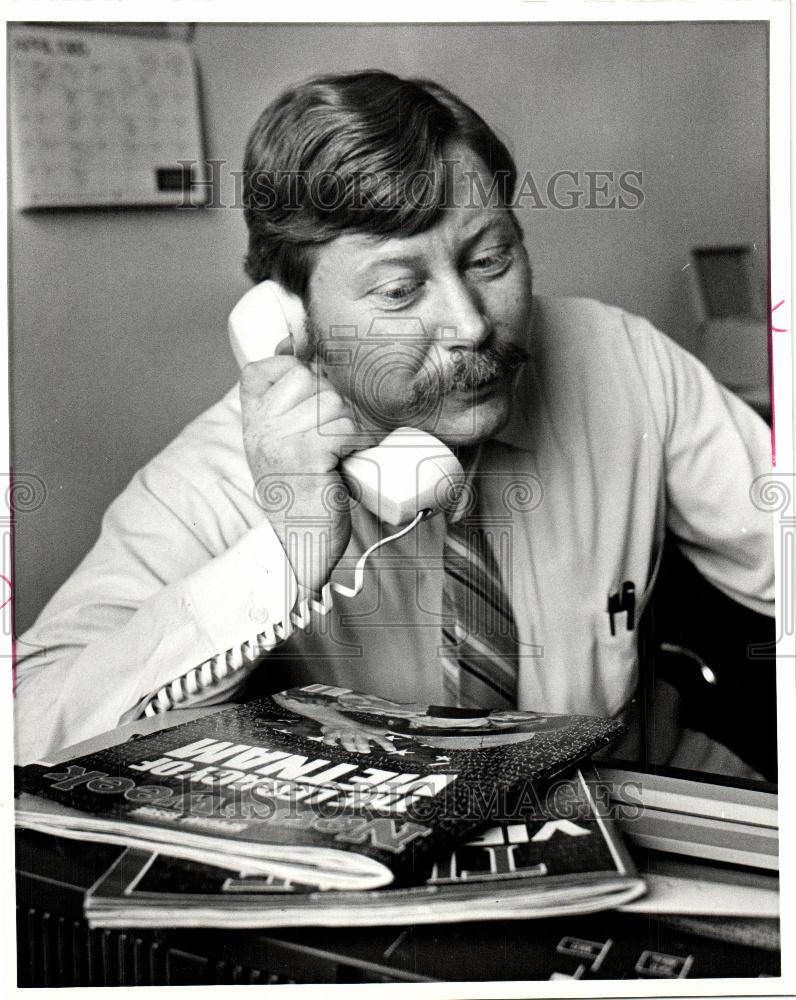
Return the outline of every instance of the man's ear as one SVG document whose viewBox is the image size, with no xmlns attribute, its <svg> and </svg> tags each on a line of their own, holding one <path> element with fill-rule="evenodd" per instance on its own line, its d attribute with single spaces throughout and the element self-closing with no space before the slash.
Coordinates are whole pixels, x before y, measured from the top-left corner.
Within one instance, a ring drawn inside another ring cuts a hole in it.
<svg viewBox="0 0 796 1000">
<path fill-rule="evenodd" d="M 300 315 L 296 314 L 295 318 L 291 318 L 291 333 L 290 340 L 294 356 L 302 360 L 309 360 L 314 354 L 315 344 L 310 332 L 307 315 L 299 300 L 301 311 Z"/>
<path fill-rule="evenodd" d="M 288 336 L 281 340 L 276 349 L 277 354 L 293 354 L 296 358 L 304 359 L 309 352 L 310 344 L 310 338 L 307 327 L 307 317 L 302 300 L 299 296 L 289 291 L 283 286 L 274 282 L 273 286 L 286 323 Z"/>
</svg>

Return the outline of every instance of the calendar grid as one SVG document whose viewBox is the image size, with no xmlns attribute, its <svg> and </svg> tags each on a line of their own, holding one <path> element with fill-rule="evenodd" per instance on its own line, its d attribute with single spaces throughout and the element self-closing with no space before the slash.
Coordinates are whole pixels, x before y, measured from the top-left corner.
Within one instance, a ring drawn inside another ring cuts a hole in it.
<svg viewBox="0 0 796 1000">
<path fill-rule="evenodd" d="M 204 203 L 206 190 L 201 173 L 203 155 L 196 74 L 190 44 L 180 41 L 104 35 L 84 31 L 16 26 L 9 31 L 12 188 L 14 206 L 19 209 L 119 205 L 196 205 Z M 196 164 L 192 171 L 182 171 L 181 160 Z"/>
</svg>

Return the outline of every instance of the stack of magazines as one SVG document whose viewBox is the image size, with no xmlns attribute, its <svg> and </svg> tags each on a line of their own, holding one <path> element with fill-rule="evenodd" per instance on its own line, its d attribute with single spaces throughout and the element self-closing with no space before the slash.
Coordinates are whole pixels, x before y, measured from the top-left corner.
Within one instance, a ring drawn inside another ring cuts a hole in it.
<svg viewBox="0 0 796 1000">
<path fill-rule="evenodd" d="M 627 903 L 645 890 L 603 809 L 609 790 L 599 788 L 584 761 L 621 732 L 613 721 L 581 716 L 404 705 L 341 688 L 315 685 L 283 692 L 186 723 L 158 732 L 56 765 L 31 765 L 17 769 L 17 825 L 55 835 L 117 844 L 125 849 L 86 896 L 86 913 L 92 926 L 204 926 L 237 927 L 391 924 L 514 918 L 592 911 Z"/>
</svg>

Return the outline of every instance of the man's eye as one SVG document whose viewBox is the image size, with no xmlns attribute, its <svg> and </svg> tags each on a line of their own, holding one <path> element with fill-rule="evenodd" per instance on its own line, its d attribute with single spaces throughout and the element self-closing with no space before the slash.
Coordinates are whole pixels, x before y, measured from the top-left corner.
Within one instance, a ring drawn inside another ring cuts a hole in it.
<svg viewBox="0 0 796 1000">
<path fill-rule="evenodd" d="M 421 287 L 422 282 L 415 280 L 409 280 L 389 284 L 379 287 L 373 290 L 373 294 L 390 304 L 401 304 L 412 299 Z"/>
<path fill-rule="evenodd" d="M 487 276 L 496 276 L 503 273 L 510 265 L 512 260 L 510 252 L 506 251 L 495 251 L 482 254 L 468 262 L 468 269 Z"/>
</svg>

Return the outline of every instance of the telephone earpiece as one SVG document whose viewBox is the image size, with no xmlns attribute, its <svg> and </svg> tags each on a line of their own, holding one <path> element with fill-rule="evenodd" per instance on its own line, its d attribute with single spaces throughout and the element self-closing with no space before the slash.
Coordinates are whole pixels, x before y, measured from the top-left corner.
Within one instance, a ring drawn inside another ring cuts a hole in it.
<svg viewBox="0 0 796 1000">
<path fill-rule="evenodd" d="M 286 338 L 290 338 L 294 346 L 294 353 L 298 355 L 306 340 L 305 313 L 301 299 L 273 281 L 266 281 L 252 287 L 239 301 L 230 314 L 228 324 L 231 347 L 239 367 L 276 354 L 277 349 Z"/>
</svg>

